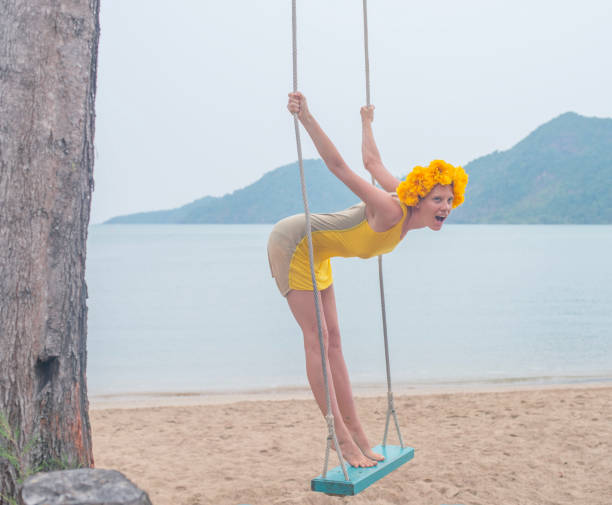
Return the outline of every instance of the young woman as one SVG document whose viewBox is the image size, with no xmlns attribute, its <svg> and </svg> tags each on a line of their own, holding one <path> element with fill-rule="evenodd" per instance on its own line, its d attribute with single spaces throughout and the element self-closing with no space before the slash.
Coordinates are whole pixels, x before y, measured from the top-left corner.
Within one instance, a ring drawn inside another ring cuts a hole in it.
<svg viewBox="0 0 612 505">
<path fill-rule="evenodd" d="M 352 171 L 309 111 L 305 97 L 300 92 L 289 93 L 288 110 L 297 115 L 329 170 L 363 201 L 344 211 L 328 214 L 313 214 L 311 218 L 316 279 L 320 294 L 331 401 L 336 433 L 344 458 L 353 467 L 369 467 L 384 459 L 382 455 L 374 453 L 357 415 L 347 368 L 343 357 L 330 262 L 330 258 L 334 256 L 367 258 L 390 252 L 409 230 L 426 227 L 439 231 L 452 209 L 462 203 L 467 176 L 461 167 L 455 167 L 437 159 L 427 167 L 415 167 L 403 183 L 387 171 L 383 164 L 374 139 L 372 129 L 374 106 L 362 107 L 362 152 L 365 168 L 371 173 L 383 189 L 378 188 Z M 272 274 L 303 333 L 308 379 L 319 408 L 326 415 L 326 402 L 305 225 L 305 216 L 301 214 L 282 219 L 272 230 L 268 245 L 268 253 Z"/>
</svg>

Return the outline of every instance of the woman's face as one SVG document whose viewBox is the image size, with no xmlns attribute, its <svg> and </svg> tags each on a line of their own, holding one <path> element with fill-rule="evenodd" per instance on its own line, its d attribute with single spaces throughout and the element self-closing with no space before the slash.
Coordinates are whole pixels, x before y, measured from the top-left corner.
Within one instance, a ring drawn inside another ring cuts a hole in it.
<svg viewBox="0 0 612 505">
<path fill-rule="evenodd" d="M 442 185 L 438 184 L 421 200 L 417 206 L 426 226 L 435 231 L 440 230 L 445 220 L 452 210 L 453 196 L 452 185 Z"/>
</svg>

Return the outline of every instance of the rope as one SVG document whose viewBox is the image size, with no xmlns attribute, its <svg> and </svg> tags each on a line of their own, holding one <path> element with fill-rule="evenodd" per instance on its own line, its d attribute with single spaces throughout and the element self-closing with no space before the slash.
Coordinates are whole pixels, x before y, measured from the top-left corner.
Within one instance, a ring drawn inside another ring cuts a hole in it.
<svg viewBox="0 0 612 505">
<path fill-rule="evenodd" d="M 385 429 L 382 446 L 386 446 L 390 416 L 393 416 L 400 444 L 403 450 L 404 446 L 394 405 L 391 381 L 390 362 L 388 340 L 386 316 L 386 310 L 384 290 L 383 275 L 382 256 L 378 255 L 379 282 L 384 342 L 388 391 L 387 395 L 388 399 L 388 405 Z M 365 69 L 366 102 L 367 106 L 371 106 L 370 97 L 370 82 L 369 59 L 368 27 L 367 8 L 367 0 L 363 0 L 364 39 Z M 372 184 L 375 184 L 374 176 L 372 176 Z"/>
<path fill-rule="evenodd" d="M 369 55 L 368 30 L 367 7 L 367 0 L 363 0 L 363 9 L 364 31 L 364 39 L 365 61 L 365 74 L 366 96 L 366 105 L 369 106 L 371 105 L 370 96 L 370 82 L 369 59 Z"/>
<path fill-rule="evenodd" d="M 309 254 L 309 259 L 314 297 L 323 376 L 326 395 L 326 404 L 327 412 L 325 418 L 327 423 L 328 431 L 324 466 L 322 474 L 325 479 L 327 472 L 330 449 L 332 442 L 336 450 L 345 480 L 349 480 L 343 456 L 337 438 L 334 427 L 334 421 L 332 412 L 327 369 L 327 356 L 324 343 L 320 302 L 320 296 L 315 276 L 311 221 L 305 182 L 298 117 L 297 113 L 293 114 L 302 193 L 306 222 L 306 230 Z M 293 70 L 293 91 L 297 93 L 297 29 L 296 0 L 292 0 Z"/>
</svg>

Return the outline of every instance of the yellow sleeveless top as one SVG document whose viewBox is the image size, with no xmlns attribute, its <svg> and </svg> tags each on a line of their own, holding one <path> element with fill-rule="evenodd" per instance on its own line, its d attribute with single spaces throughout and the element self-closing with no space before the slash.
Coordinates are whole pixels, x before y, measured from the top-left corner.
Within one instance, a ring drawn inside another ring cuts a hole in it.
<svg viewBox="0 0 612 505">
<path fill-rule="evenodd" d="M 400 243 L 402 227 L 407 215 L 407 209 L 404 203 L 400 203 L 403 215 L 400 221 L 390 229 L 383 232 L 375 232 L 366 220 L 366 204 L 362 202 L 344 211 L 328 214 L 311 214 L 313 246 L 314 253 L 315 273 L 318 289 L 323 290 L 330 286 L 333 282 L 330 257 L 352 257 L 369 258 L 390 252 Z M 307 290 L 313 290 L 308 253 L 308 243 L 306 233 L 302 231 L 301 240 L 297 243 L 289 264 L 288 281 L 290 289 Z M 301 217 L 300 222 L 305 224 L 305 218 L 303 214 L 292 218 Z"/>
</svg>

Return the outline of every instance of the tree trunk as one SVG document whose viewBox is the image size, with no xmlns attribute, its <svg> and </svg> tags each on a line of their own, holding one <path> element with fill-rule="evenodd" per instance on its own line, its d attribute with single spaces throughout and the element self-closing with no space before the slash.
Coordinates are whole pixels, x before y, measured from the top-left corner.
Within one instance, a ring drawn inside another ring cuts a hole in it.
<svg viewBox="0 0 612 505">
<path fill-rule="evenodd" d="M 19 433 L 14 444 L 0 438 L 0 447 L 16 452 L 21 459 L 19 465 L 0 458 L 0 494 L 14 495 L 19 477 L 41 464 L 62 461 L 65 466 L 93 466 L 86 382 L 86 344 L 87 290 L 84 277 L 87 233 L 93 184 L 95 98 L 99 23 L 99 0 L 0 0 L 0 412 Z"/>
</svg>

